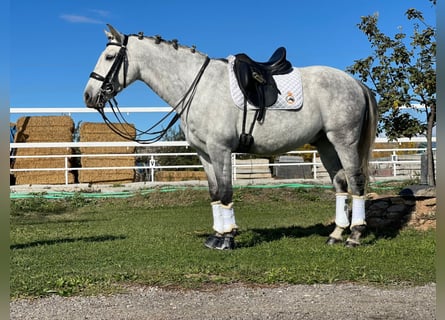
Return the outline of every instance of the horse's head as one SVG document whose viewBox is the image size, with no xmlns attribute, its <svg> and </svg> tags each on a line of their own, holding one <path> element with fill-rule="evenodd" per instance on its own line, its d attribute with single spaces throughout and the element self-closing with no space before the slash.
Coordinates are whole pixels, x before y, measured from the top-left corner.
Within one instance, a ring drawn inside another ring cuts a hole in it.
<svg viewBox="0 0 445 320">
<path fill-rule="evenodd" d="M 124 35 L 116 30 L 111 25 L 107 25 L 110 31 L 105 31 L 108 41 L 106 48 L 101 54 L 86 86 L 84 92 L 84 99 L 86 106 L 91 108 L 102 109 L 107 101 L 111 99 L 127 85 L 131 79 L 127 79 L 128 63 L 126 48 L 128 39 L 128 36 Z"/>
</svg>

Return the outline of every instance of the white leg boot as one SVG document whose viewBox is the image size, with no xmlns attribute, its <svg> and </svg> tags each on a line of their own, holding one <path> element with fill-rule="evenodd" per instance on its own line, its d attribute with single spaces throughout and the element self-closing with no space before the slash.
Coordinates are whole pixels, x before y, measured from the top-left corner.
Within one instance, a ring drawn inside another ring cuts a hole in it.
<svg viewBox="0 0 445 320">
<path fill-rule="evenodd" d="M 224 220 L 222 211 L 221 207 L 221 203 L 220 201 L 216 201 L 211 203 L 213 215 L 213 220 L 214 220 L 213 224 L 213 228 L 217 233 L 222 234 L 224 233 Z"/>
<path fill-rule="evenodd" d="M 355 226 L 361 226 L 366 225 L 365 208 L 365 197 L 363 196 L 353 196 L 352 199 L 352 215 L 351 228 Z"/>
<path fill-rule="evenodd" d="M 235 230 L 239 227 L 236 225 L 233 207 L 233 203 L 231 203 L 227 205 L 221 205 L 221 210 L 223 218 L 224 224 L 224 225 L 223 229 L 224 233 L 230 233 Z"/>
<path fill-rule="evenodd" d="M 351 248 L 356 247 L 360 245 L 360 239 L 362 235 L 366 229 L 365 203 L 365 196 L 353 196 L 352 201 L 352 215 L 351 230 L 351 234 L 346 242 L 346 246 Z"/>
<path fill-rule="evenodd" d="M 348 227 L 350 223 L 348 215 L 348 207 L 347 203 L 348 193 L 336 193 L 336 217 L 335 219 L 336 227 L 330 235 L 328 240 L 328 244 L 332 244 L 344 241 L 343 240 L 342 235 L 344 230 Z"/>
<path fill-rule="evenodd" d="M 211 203 L 214 221 L 213 228 L 217 234 L 209 236 L 204 244 L 207 247 L 211 249 L 224 250 L 231 250 L 235 248 L 235 242 L 234 240 L 235 232 L 238 228 L 235 222 L 233 207 L 233 202 L 226 206 L 222 205 L 220 201 L 216 201 Z"/>
</svg>

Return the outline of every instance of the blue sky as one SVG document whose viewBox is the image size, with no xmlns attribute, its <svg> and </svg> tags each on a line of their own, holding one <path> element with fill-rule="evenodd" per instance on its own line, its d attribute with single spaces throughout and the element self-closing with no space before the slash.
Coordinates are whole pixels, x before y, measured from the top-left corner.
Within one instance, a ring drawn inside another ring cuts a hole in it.
<svg viewBox="0 0 445 320">
<path fill-rule="evenodd" d="M 107 22 L 124 33 L 136 33 L 142 31 L 147 35 L 161 34 L 165 39 L 177 38 L 182 45 L 196 45 L 197 49 L 213 58 L 226 57 L 230 54 L 244 52 L 258 60 L 267 60 L 277 46 L 287 47 L 288 57 L 294 66 L 325 65 L 343 69 L 372 52 L 365 36 L 357 28 L 361 16 L 379 12 L 379 25 L 386 34 L 395 34 L 401 26 L 405 32 L 410 33 L 409 24 L 403 15 L 407 8 L 414 7 L 423 12 L 426 20 L 435 25 L 435 11 L 427 0 L 372 0 L 264 1 L 260 0 L 211 2 L 207 0 L 121 1 L 85 0 L 15 0 L 10 2 L 10 107 L 84 107 L 82 96 L 86 81 L 106 43 L 103 31 Z M 120 105 L 127 107 L 150 106 L 167 106 L 164 102 L 142 84 L 134 84 L 117 97 Z M 99 117 L 74 115 L 75 121 L 101 121 Z M 130 121 L 135 121 L 138 127 L 146 128 L 151 121 L 144 123 L 130 115 Z M 12 115 L 12 121 L 20 115 Z"/>
</svg>

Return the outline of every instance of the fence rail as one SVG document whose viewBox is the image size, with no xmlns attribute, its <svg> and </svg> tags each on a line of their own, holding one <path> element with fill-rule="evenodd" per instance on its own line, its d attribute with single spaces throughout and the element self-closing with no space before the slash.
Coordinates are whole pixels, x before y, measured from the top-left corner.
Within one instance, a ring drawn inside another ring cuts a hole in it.
<svg viewBox="0 0 445 320">
<path fill-rule="evenodd" d="M 148 181 L 155 182 L 155 172 L 161 170 L 171 170 L 198 169 L 203 167 L 200 165 L 165 165 L 159 164 L 158 159 L 161 157 L 198 157 L 197 153 L 193 152 L 144 152 L 140 153 L 112 154 L 85 154 L 51 155 L 10 156 L 11 160 L 22 158 L 34 159 L 55 158 L 63 158 L 65 165 L 63 168 L 30 168 L 10 169 L 11 173 L 23 171 L 65 171 L 65 184 L 68 184 L 68 174 L 73 171 L 90 170 L 125 169 L 132 169 L 138 172 L 145 172 Z M 421 154 L 427 150 L 424 148 L 394 148 L 390 149 L 373 149 L 374 154 L 391 152 L 391 156 L 371 159 L 370 164 L 375 176 L 378 175 L 378 171 L 385 171 L 387 176 L 413 178 L 420 175 L 421 165 Z M 131 166 L 122 166 L 116 167 L 112 166 L 90 167 L 86 168 L 80 167 L 69 167 L 70 158 L 95 157 L 130 157 L 128 156 L 147 159 L 143 164 Z M 271 168 L 278 167 L 307 166 L 311 168 L 312 175 L 311 179 L 321 179 L 326 177 L 326 172 L 319 158 L 317 150 L 311 150 L 307 151 L 293 151 L 286 153 L 286 155 L 299 156 L 310 155 L 311 162 L 279 163 L 263 163 L 255 164 L 255 166 L 262 166 Z M 133 142 L 90 142 L 80 143 L 11 143 L 9 148 L 42 148 L 55 147 L 66 148 L 131 146 L 147 147 Z M 232 179 L 237 181 L 237 175 L 238 169 L 253 166 L 249 164 L 240 164 L 236 162 L 242 154 L 232 153 Z M 182 141 L 177 142 L 159 142 L 153 145 L 153 147 L 187 147 L 189 143 Z"/>
<path fill-rule="evenodd" d="M 163 165 L 158 162 L 159 157 L 197 157 L 196 152 L 183 152 L 179 153 L 169 152 L 150 152 L 119 154 L 88 154 L 50 155 L 17 156 L 10 152 L 10 158 L 12 162 L 16 159 L 23 158 L 33 159 L 42 158 L 64 158 L 65 167 L 61 168 L 11 168 L 9 173 L 28 171 L 65 171 L 65 184 L 69 184 L 68 174 L 73 171 L 117 169 L 132 169 L 138 172 L 144 172 L 148 181 L 155 181 L 155 172 L 161 170 L 196 169 L 202 168 L 202 165 Z M 425 152 L 426 148 L 392 148 L 390 149 L 374 149 L 372 154 L 385 153 L 391 152 L 391 157 L 375 157 L 369 162 L 375 176 L 384 171 L 386 176 L 412 178 L 420 175 L 421 165 L 421 154 Z M 78 148 L 101 147 L 147 147 L 147 145 L 129 141 L 130 142 L 62 142 L 36 143 L 10 143 L 10 151 L 22 148 Z M 147 159 L 142 163 L 133 166 L 117 167 L 104 166 L 98 167 L 69 167 L 70 158 L 95 157 L 127 157 L 129 156 Z M 267 163 L 255 164 L 255 166 L 262 166 L 270 168 L 281 167 L 309 167 L 311 171 L 311 179 L 321 179 L 327 176 L 324 168 L 315 150 L 307 151 L 293 151 L 285 154 L 293 156 L 307 156 L 311 161 L 291 163 Z M 84 108 L 10 108 L 10 112 L 15 114 L 48 113 L 70 114 L 75 113 L 93 113 L 98 111 Z M 141 108 L 121 108 L 122 113 L 139 112 L 169 112 L 171 107 L 151 107 Z M 242 154 L 233 153 L 232 158 L 232 179 L 236 181 L 239 170 L 252 165 L 236 163 Z M 190 147 L 186 141 L 160 141 L 149 145 L 149 147 Z M 416 137 L 411 139 L 399 139 L 398 142 L 426 142 L 425 138 Z M 376 142 L 381 143 L 389 142 L 384 138 L 377 138 Z M 437 141 L 434 136 L 433 142 Z"/>
</svg>

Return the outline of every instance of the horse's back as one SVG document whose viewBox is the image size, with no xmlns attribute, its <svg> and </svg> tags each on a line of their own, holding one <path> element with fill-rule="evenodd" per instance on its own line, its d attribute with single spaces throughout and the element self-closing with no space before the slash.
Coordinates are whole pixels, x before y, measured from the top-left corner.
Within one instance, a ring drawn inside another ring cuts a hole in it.
<svg viewBox="0 0 445 320">
<path fill-rule="evenodd" d="M 352 88 L 359 89 L 360 85 L 357 83 L 357 80 L 347 73 L 339 69 L 327 66 L 308 66 L 298 68 L 301 74 L 302 82 L 303 86 L 304 94 L 319 94 L 316 92 L 307 92 L 307 90 L 312 90 L 315 88 L 321 89 L 322 91 L 326 91 L 331 92 L 331 90 L 336 88 L 341 89 L 345 89 Z"/>
<path fill-rule="evenodd" d="M 341 122 L 350 122 L 354 116 L 361 117 L 367 105 L 367 98 L 363 87 L 360 82 L 342 70 L 326 66 L 310 66 L 300 68 L 303 90 L 304 104 L 312 106 L 311 108 L 318 109 L 322 115 L 325 125 L 329 125 L 330 120 L 336 120 L 335 127 L 341 125 Z"/>
</svg>

